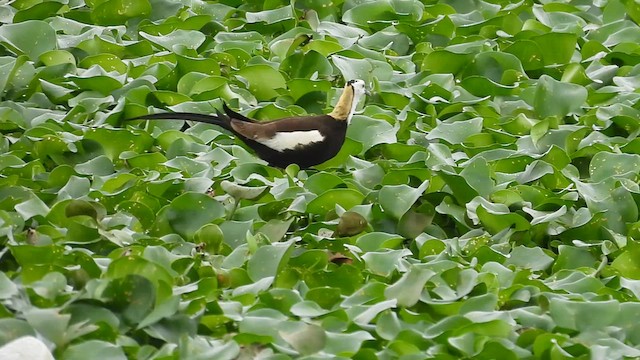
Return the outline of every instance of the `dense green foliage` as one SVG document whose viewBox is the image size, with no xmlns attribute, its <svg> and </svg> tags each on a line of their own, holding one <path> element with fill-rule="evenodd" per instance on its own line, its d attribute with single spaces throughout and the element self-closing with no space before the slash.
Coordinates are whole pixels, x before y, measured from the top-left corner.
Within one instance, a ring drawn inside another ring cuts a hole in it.
<svg viewBox="0 0 640 360">
<path fill-rule="evenodd" d="M 300 0 L 292 4 L 281 1 L 65 0 L 16 0 L 0 7 L 0 171 L 0 344 L 25 334 L 39 334 L 61 359 L 282 359 L 292 358 L 423 359 L 615 359 L 640 356 L 640 224 L 639 220 L 640 128 L 640 7 L 634 0 L 521 0 Z M 363 78 L 373 90 L 349 128 L 348 141 L 337 158 L 312 170 L 268 168 L 231 137 L 214 126 L 198 124 L 181 133 L 182 121 L 123 123 L 123 119 L 158 109 L 209 113 L 225 102 L 258 120 L 325 112 L 335 103 L 345 79 Z"/>
</svg>

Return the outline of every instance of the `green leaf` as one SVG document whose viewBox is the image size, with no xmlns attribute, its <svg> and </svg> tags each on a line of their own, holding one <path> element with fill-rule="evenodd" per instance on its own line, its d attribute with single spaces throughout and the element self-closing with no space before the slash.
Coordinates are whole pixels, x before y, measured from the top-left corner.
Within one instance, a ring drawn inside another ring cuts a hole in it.
<svg viewBox="0 0 640 360">
<path fill-rule="evenodd" d="M 427 139 L 441 139 L 453 144 L 461 143 L 471 135 L 479 133 L 482 129 L 482 118 L 475 118 L 470 120 L 451 122 L 453 123 L 443 122 L 439 123 L 434 129 L 427 134 Z"/>
<path fill-rule="evenodd" d="M 363 145 L 362 151 L 365 152 L 375 145 L 384 143 L 389 144 L 395 143 L 397 140 L 396 138 L 397 128 L 383 120 L 357 115 L 355 115 L 352 120 L 352 124 L 348 127 L 347 134 L 350 138 L 359 142 Z"/>
<path fill-rule="evenodd" d="M 150 2 L 147 0 L 105 0 L 107 1 L 102 1 L 95 7 L 91 13 L 91 17 L 97 24 L 104 25 L 114 25 L 121 24 L 132 18 L 141 17 L 146 17 L 151 13 L 152 9 Z"/>
<path fill-rule="evenodd" d="M 28 200 L 23 202 L 15 205 L 15 209 L 25 221 L 39 215 L 40 216 L 46 216 L 49 212 L 49 207 L 41 200 L 37 196 L 33 196 Z"/>
<path fill-rule="evenodd" d="M 314 199 L 309 202 L 307 206 L 307 212 L 313 214 L 324 215 L 328 212 L 334 209 L 337 204 L 344 209 L 350 209 L 357 205 L 360 205 L 364 199 L 364 195 L 358 191 L 353 189 L 345 189 L 339 188 L 337 189 L 331 189 L 324 192 Z"/>
<path fill-rule="evenodd" d="M 291 6 L 284 6 L 277 9 L 261 11 L 262 12 L 248 12 L 245 14 L 247 23 L 256 23 L 263 22 L 267 24 L 271 24 L 286 20 L 292 19 L 294 15 Z"/>
<path fill-rule="evenodd" d="M 35 330 L 29 325 L 27 321 L 13 318 L 2 318 L 0 321 L 0 343 L 5 344 L 12 340 L 22 337 L 27 336 L 36 336 Z"/>
<path fill-rule="evenodd" d="M 326 345 L 323 351 L 329 354 L 336 355 L 351 356 L 356 353 L 364 341 L 373 340 L 373 336 L 367 332 L 363 331 L 355 331 L 357 332 L 345 333 L 340 333 L 328 332 Z"/>
<path fill-rule="evenodd" d="M 399 247 L 402 243 L 404 239 L 400 236 L 394 234 L 390 234 L 379 232 L 371 232 L 358 237 L 356 244 L 360 249 L 366 252 L 380 250 L 385 248 L 389 248 L 391 249 Z"/>
<path fill-rule="evenodd" d="M 282 74 L 278 71 L 267 65 L 258 64 L 244 67 L 237 72 L 236 76 L 246 81 L 249 90 L 257 99 L 262 101 L 269 100 L 279 95 L 278 89 L 282 89 L 286 88 L 286 83 Z"/>
<path fill-rule="evenodd" d="M 367 84 L 372 83 L 374 78 L 381 80 L 390 80 L 392 75 L 393 69 L 388 63 L 384 62 L 367 59 L 350 58 L 339 55 L 332 55 L 331 59 L 334 64 L 340 71 L 345 79 L 363 79 Z"/>
<path fill-rule="evenodd" d="M 280 331 L 280 336 L 297 351 L 303 355 L 307 355 L 316 353 L 324 348 L 327 340 L 326 333 L 322 327 L 315 325 L 302 324 L 302 325 L 293 331 L 284 332 Z"/>
<path fill-rule="evenodd" d="M 162 227 L 168 225 L 174 230 L 186 238 L 191 238 L 202 226 L 215 220 L 224 218 L 225 214 L 225 210 L 223 205 L 205 194 L 193 193 L 186 193 L 177 197 L 167 206 L 160 211 L 152 228 L 152 232 L 161 232 Z"/>
<path fill-rule="evenodd" d="M 4 300 L 8 299 L 18 294 L 18 288 L 5 273 L 0 273 L 0 297 Z"/>
<path fill-rule="evenodd" d="M 327 58 L 315 51 L 310 51 L 305 54 L 301 53 L 296 53 L 286 57 L 281 63 L 280 70 L 288 74 L 291 78 L 298 79 L 305 79 L 315 75 L 316 76 L 328 76 L 333 72 L 333 68 Z"/>
<path fill-rule="evenodd" d="M 182 52 L 179 50 L 183 48 L 190 49 L 196 49 L 204 43 L 205 39 L 205 35 L 200 32 L 177 29 L 168 34 L 164 34 L 161 36 L 156 36 L 141 32 L 140 35 L 151 42 L 164 48 L 171 51 Z"/>
<path fill-rule="evenodd" d="M 557 326 L 581 331 L 592 330 L 598 330 L 611 325 L 616 318 L 620 310 L 620 303 L 614 300 L 606 301 L 581 302 L 562 299 L 563 298 L 554 298 L 550 300 L 549 309 L 550 314 Z M 590 315 L 598 313 L 597 317 Z"/>
<path fill-rule="evenodd" d="M 27 9 L 23 9 L 15 13 L 13 20 L 14 23 L 17 23 L 29 20 L 44 20 L 48 18 L 56 15 L 56 14 L 64 4 L 59 2 L 51 1 L 53 2 L 43 2 L 30 7 Z"/>
<path fill-rule="evenodd" d="M 254 282 L 269 277 L 276 277 L 288 260 L 293 243 L 292 241 L 282 243 L 275 243 L 268 245 L 261 246 L 249 260 L 247 264 L 247 270 L 249 275 Z"/>
<path fill-rule="evenodd" d="M 23 315 L 30 326 L 40 334 L 57 345 L 60 346 L 78 337 L 94 331 L 98 329 L 96 325 L 78 324 L 70 325 L 71 315 L 59 313 L 59 309 L 45 309 L 31 308 Z"/>
<path fill-rule="evenodd" d="M 417 189 L 406 185 L 388 185 L 383 187 L 378 194 L 380 204 L 384 211 L 389 213 L 394 218 L 399 219 L 408 211 L 423 193 L 429 185 L 429 181 L 425 181 Z"/>
<path fill-rule="evenodd" d="M 640 171 L 640 155 L 634 154 L 618 154 L 606 152 L 600 152 L 594 155 L 589 165 L 589 174 L 590 172 L 592 182 L 598 182 L 606 179 L 612 177 L 624 175 L 629 176 L 637 175 Z"/>
<path fill-rule="evenodd" d="M 126 282 L 114 283 L 113 291 L 114 296 L 125 290 L 129 289 L 136 283 L 143 283 L 147 279 L 151 280 L 157 290 L 161 282 L 168 284 L 172 284 L 173 280 L 170 274 L 160 265 L 156 264 L 138 256 L 127 256 L 115 260 L 109 264 L 109 267 L 105 273 L 105 277 L 111 279 L 117 279 L 126 278 L 130 276 L 137 276 L 127 280 Z M 119 304 L 126 307 L 126 301 L 114 297 L 114 301 L 124 301 Z M 155 296 L 154 294 L 141 294 L 143 298 L 150 295 Z M 130 315 L 135 316 L 134 311 Z M 138 276 L 144 278 L 139 280 Z M 149 291 L 148 286 L 144 285 Z"/>
<path fill-rule="evenodd" d="M 374 274 L 387 277 L 400 267 L 400 261 L 403 257 L 411 255 L 411 252 L 407 249 L 400 250 L 390 250 L 383 252 L 367 252 L 362 257 L 369 271 Z"/>
<path fill-rule="evenodd" d="M 370 27 L 378 21 L 383 22 L 393 20 L 397 20 L 401 22 L 411 22 L 420 20 L 424 9 L 424 5 L 417 1 L 384 0 L 370 3 L 365 3 L 359 4 L 354 7 L 347 10 L 343 15 L 342 21 L 363 27 Z"/>
<path fill-rule="evenodd" d="M 522 246 L 518 246 L 513 249 L 504 265 L 514 265 L 519 268 L 530 269 L 534 271 L 538 271 L 547 269 L 553 263 L 554 259 L 548 255 L 541 249 L 537 247 L 535 248 L 530 248 Z"/>
<path fill-rule="evenodd" d="M 569 83 L 564 83 L 556 80 L 546 75 L 542 75 L 538 81 L 535 90 L 534 101 L 533 105 L 538 115 L 543 118 L 549 116 L 558 116 L 562 117 L 579 111 L 582 107 L 587 99 L 588 94 L 586 89 L 578 85 Z"/>
<path fill-rule="evenodd" d="M 85 359 L 99 353 L 101 358 L 107 360 L 126 360 L 127 358 L 122 348 L 108 342 L 97 340 L 90 340 L 85 342 L 69 346 L 63 353 L 62 358 L 66 360 L 76 360 Z"/>
<path fill-rule="evenodd" d="M 418 301 L 426 283 L 430 278 L 436 274 L 435 272 L 424 267 L 412 266 L 397 282 L 390 286 L 385 291 L 385 297 L 397 300 L 397 305 L 409 307 L 415 305 Z"/>
<path fill-rule="evenodd" d="M 74 169 L 77 173 L 81 174 L 103 176 L 109 175 L 115 172 L 114 166 L 112 162 L 107 156 L 101 155 L 85 162 L 76 165 Z"/>
<path fill-rule="evenodd" d="M 242 186 L 229 181 L 223 180 L 220 185 L 222 189 L 237 200 L 244 199 L 254 199 L 259 197 L 267 190 L 267 186 L 250 187 L 246 186 Z"/>
<path fill-rule="evenodd" d="M 611 264 L 611 267 L 616 270 L 624 277 L 635 280 L 640 280 L 640 263 L 639 259 L 640 253 L 640 246 L 635 242 L 631 242 L 628 246 L 624 248 L 622 252 L 617 256 Z"/>
<path fill-rule="evenodd" d="M 56 49 L 56 36 L 55 31 L 50 25 L 43 21 L 37 20 L 30 20 L 14 24 L 4 24 L 0 29 L 0 44 L 8 47 L 13 51 L 27 55 L 33 61 L 37 61 L 42 54 L 50 50 Z"/>
</svg>

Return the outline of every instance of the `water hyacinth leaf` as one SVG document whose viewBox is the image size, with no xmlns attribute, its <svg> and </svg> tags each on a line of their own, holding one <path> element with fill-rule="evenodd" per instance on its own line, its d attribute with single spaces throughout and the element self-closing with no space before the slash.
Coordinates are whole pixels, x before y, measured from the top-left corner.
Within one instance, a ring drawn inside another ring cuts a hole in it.
<svg viewBox="0 0 640 360">
<path fill-rule="evenodd" d="M 64 64 L 70 64 L 75 65 L 76 61 L 75 57 L 69 52 L 64 50 L 50 50 L 40 55 L 39 59 L 44 65 L 48 66 L 52 66 Z"/>
<path fill-rule="evenodd" d="M 305 54 L 300 53 L 294 54 L 285 58 L 279 69 L 288 74 L 291 78 L 298 79 L 306 79 L 316 74 L 315 76 L 328 76 L 333 72 L 333 68 L 327 58 L 315 51 L 310 51 Z"/>
<path fill-rule="evenodd" d="M 305 188 L 314 194 L 319 195 L 328 190 L 344 185 L 344 181 L 340 177 L 335 175 L 328 172 L 318 172 L 308 177 L 304 185 Z"/>
<path fill-rule="evenodd" d="M 99 66 L 106 71 L 109 72 L 115 71 L 121 74 L 126 73 L 127 69 L 127 65 L 118 57 L 112 54 L 96 54 L 98 55 L 88 56 L 81 60 L 78 65 L 83 68 L 88 69 L 95 65 Z M 43 57 L 41 55 L 41 60 Z"/>
<path fill-rule="evenodd" d="M 372 83 L 374 78 L 381 80 L 389 80 L 393 71 L 392 67 L 388 63 L 367 59 L 363 59 L 351 58 L 340 55 L 332 55 L 331 59 L 333 63 L 340 71 L 345 79 L 362 79 L 368 84 Z"/>
<path fill-rule="evenodd" d="M 17 23 L 29 20 L 45 20 L 45 19 L 56 15 L 56 14 L 64 4 L 56 2 L 44 2 L 42 3 L 36 4 L 26 9 L 23 9 L 16 12 L 13 18 L 13 22 Z"/>
<path fill-rule="evenodd" d="M 513 249 L 505 263 L 505 265 L 514 265 L 519 268 L 530 269 L 534 271 L 539 271 L 547 269 L 553 263 L 554 259 L 539 248 L 530 248 L 522 246 L 518 246 Z"/>
<path fill-rule="evenodd" d="M 104 155 L 100 155 L 83 163 L 77 164 L 74 169 L 77 173 L 86 175 L 90 175 L 105 176 L 113 174 L 115 172 L 115 168 L 113 162 L 108 157 Z"/>
<path fill-rule="evenodd" d="M 467 215 L 478 219 L 487 229 L 490 233 L 495 234 L 511 227 L 517 231 L 523 231 L 528 229 L 532 226 L 524 217 L 517 213 L 513 213 L 501 206 L 495 204 L 485 203 L 475 208 L 475 212 L 469 208 L 467 204 Z"/>
<path fill-rule="evenodd" d="M 598 183 L 583 183 L 579 181 L 575 181 L 576 187 L 580 195 L 585 199 L 588 209 L 594 213 L 603 212 L 608 229 L 621 234 L 626 232 L 626 223 L 630 223 L 635 222 L 638 218 L 638 209 L 630 192 L 623 187 L 615 187 L 615 180 L 612 178 L 608 178 Z"/>
<path fill-rule="evenodd" d="M 519 60 L 511 54 L 498 52 L 483 52 L 476 55 L 474 59 L 474 72 L 479 73 L 482 77 L 498 83 L 502 83 L 506 71 L 511 70 L 515 76 L 523 76 L 525 72 Z"/>
<path fill-rule="evenodd" d="M 168 50 L 174 50 L 179 52 L 179 47 L 184 47 L 188 49 L 197 49 L 205 40 L 205 36 L 201 33 L 197 31 L 188 31 L 179 29 L 167 34 L 160 36 L 156 36 L 141 32 L 140 35 L 151 42 Z"/>
<path fill-rule="evenodd" d="M 285 236 L 291 225 L 294 219 L 285 220 L 271 219 L 264 225 L 259 229 L 259 232 L 267 236 L 271 242 L 278 242 L 282 240 Z"/>
<path fill-rule="evenodd" d="M 135 324 L 141 321 L 151 312 L 155 302 L 156 294 L 156 290 L 153 283 L 148 279 L 140 275 L 128 275 L 124 277 L 112 280 L 104 290 L 101 296 L 111 303 L 111 305 L 121 313 L 125 321 L 131 324 Z"/>
<path fill-rule="evenodd" d="M 327 337 L 324 329 L 320 326 L 307 324 L 303 324 L 298 328 L 295 331 L 287 332 L 282 331 L 279 333 L 282 338 L 298 352 L 304 355 L 314 354 L 323 349 L 326 345 Z"/>
<path fill-rule="evenodd" d="M 147 17 L 151 12 L 152 8 L 150 2 L 147 0 L 108 0 L 99 2 L 98 4 L 91 13 L 91 18 L 97 23 L 101 25 L 114 25 L 121 24 L 132 18 L 143 17 Z"/>
<path fill-rule="evenodd" d="M 81 215 L 88 216 L 97 221 L 98 219 L 98 209 L 100 209 L 99 205 L 95 204 L 95 205 L 87 201 L 81 200 L 72 200 L 65 206 L 65 216 L 68 218 Z M 100 215 L 104 216 L 103 210 Z"/>
<path fill-rule="evenodd" d="M 589 166 L 589 172 L 591 176 L 591 181 L 598 182 L 613 176 L 620 176 L 624 175 L 628 176 L 637 175 L 640 171 L 640 155 L 634 154 L 619 154 L 604 152 L 599 152 L 593 156 Z"/>
<path fill-rule="evenodd" d="M 239 70 L 236 76 L 246 80 L 250 92 L 259 100 L 269 100 L 279 95 L 278 89 L 286 89 L 286 83 L 282 74 L 278 71 L 267 65 L 258 64 L 245 67 Z"/>
<path fill-rule="evenodd" d="M 384 233 L 380 232 L 371 232 L 361 236 L 356 240 L 356 244 L 361 250 L 366 251 L 375 251 L 380 250 L 385 248 L 392 249 L 399 247 L 402 243 L 404 239 L 400 236 L 393 234 Z"/>
<path fill-rule="evenodd" d="M 127 358 L 122 348 L 119 347 L 109 342 L 97 340 L 89 340 L 89 341 L 82 343 L 69 346 L 63 353 L 63 358 L 67 360 L 78 360 L 93 356 L 94 354 L 99 353 L 101 358 L 108 360 L 124 360 Z"/>
<path fill-rule="evenodd" d="M 575 84 L 565 83 L 556 80 L 544 74 L 539 80 L 536 86 L 534 101 L 533 106 L 540 117 L 554 116 L 558 116 L 562 117 L 572 113 L 578 112 L 582 107 L 587 98 L 587 90 L 580 86 Z"/>
<path fill-rule="evenodd" d="M 0 43 L 19 53 L 27 55 L 32 61 L 37 61 L 42 54 L 50 50 L 56 49 L 56 38 L 54 29 L 50 25 L 43 21 L 35 20 L 29 20 L 20 23 L 12 24 L 6 24 L 0 28 Z M 33 34 L 38 34 L 38 36 L 33 36 Z"/>
<path fill-rule="evenodd" d="M 396 142 L 396 138 L 397 128 L 385 121 L 357 115 L 353 117 L 352 122 L 348 129 L 347 134 L 350 138 L 359 142 L 363 145 L 362 151 L 366 151 L 377 144 L 391 144 Z"/>
<path fill-rule="evenodd" d="M 304 317 L 315 317 L 324 315 L 330 312 L 329 311 L 320 307 L 316 301 L 303 301 L 295 304 L 291 307 L 290 311 L 297 316 Z"/>
<path fill-rule="evenodd" d="M 248 262 L 247 269 L 249 275 L 254 282 L 269 277 L 276 277 L 287 261 L 292 249 L 293 241 L 289 241 L 287 242 L 275 243 L 259 247 L 255 254 L 251 258 Z"/>
<path fill-rule="evenodd" d="M 179 307 L 180 298 L 177 296 L 170 296 L 160 303 L 155 306 L 153 310 L 149 313 L 138 323 L 137 327 L 141 329 L 170 317 L 174 315 L 178 311 Z M 214 291 L 214 288 L 210 289 Z"/>
<path fill-rule="evenodd" d="M 2 318 L 0 321 L 0 340 L 4 345 L 12 340 L 25 336 L 36 336 L 34 328 L 26 321 L 13 318 Z"/>
<path fill-rule="evenodd" d="M 640 246 L 634 241 L 629 244 L 614 260 L 611 264 L 611 267 L 621 274 L 623 276 L 630 279 L 636 280 L 640 280 L 640 262 L 638 256 L 640 256 Z"/>
<path fill-rule="evenodd" d="M 46 216 L 49 212 L 49 207 L 41 200 L 37 196 L 32 196 L 30 199 L 15 205 L 15 210 L 25 221 L 39 215 L 40 216 Z"/>
<path fill-rule="evenodd" d="M 341 333 L 327 332 L 327 342 L 323 351 L 333 355 L 338 355 L 338 354 L 350 356 L 356 353 L 364 341 L 373 340 L 373 336 L 367 332 L 363 331 L 357 331 L 350 333 Z"/>
<path fill-rule="evenodd" d="M 544 65 L 549 65 L 566 64 L 570 62 L 573 55 L 577 39 L 576 35 L 566 32 L 549 32 L 533 38 L 541 52 Z"/>
<path fill-rule="evenodd" d="M 365 325 L 371 323 L 373 319 L 381 313 L 387 310 L 395 308 L 398 302 L 394 299 L 390 299 L 390 300 L 379 302 L 374 305 L 368 307 L 363 311 L 353 318 L 354 323 L 361 325 Z"/>
<path fill-rule="evenodd" d="M 178 233 L 190 239 L 202 226 L 215 220 L 223 218 L 225 214 L 225 208 L 221 203 L 204 194 L 194 193 L 186 193 L 174 199 L 171 204 L 161 210 L 152 229 L 152 232 L 160 231 L 160 226 L 167 224 Z"/>
<path fill-rule="evenodd" d="M 267 190 L 267 186 L 260 186 L 256 187 L 242 186 L 226 180 L 223 180 L 221 184 L 222 189 L 237 200 L 244 199 L 253 199 L 257 198 L 263 194 Z"/>
<path fill-rule="evenodd" d="M 403 257 L 411 255 L 411 251 L 407 249 L 403 249 L 401 250 L 390 250 L 382 252 L 368 252 L 362 256 L 363 259 L 367 267 L 372 273 L 386 277 L 391 275 L 396 270 L 401 267 L 400 262 Z"/>
<path fill-rule="evenodd" d="M 453 122 L 454 123 L 443 122 L 439 123 L 434 129 L 427 134 L 427 139 L 441 139 L 453 144 L 457 144 L 461 143 L 471 135 L 479 133 L 482 129 L 482 118 L 475 118 L 475 119 Z"/>
<path fill-rule="evenodd" d="M 92 128 L 85 133 L 85 138 L 97 141 L 103 148 L 107 156 L 113 161 L 117 160 L 122 152 L 131 151 L 141 152 L 150 148 L 153 143 L 153 138 L 144 132 L 133 132 L 120 129 Z"/>
<path fill-rule="evenodd" d="M 477 191 L 478 194 L 484 197 L 488 197 L 492 192 L 494 186 L 494 182 L 491 178 L 491 171 L 485 159 L 480 157 L 470 161 L 460 174 L 473 189 Z"/>
<path fill-rule="evenodd" d="M 409 307 L 415 305 L 418 301 L 426 283 L 435 273 L 431 270 L 423 267 L 412 266 L 396 283 L 388 287 L 385 291 L 385 297 L 397 300 L 397 305 Z"/>
<path fill-rule="evenodd" d="M 413 188 L 407 185 L 387 185 L 382 188 L 378 194 L 381 207 L 393 217 L 399 219 L 409 210 L 422 194 L 429 185 L 429 181 L 425 181 L 417 188 Z"/>
<path fill-rule="evenodd" d="M 620 310 L 620 302 L 613 300 L 607 301 L 585 302 L 574 301 L 557 298 L 551 299 L 549 308 L 550 314 L 558 326 L 569 329 L 581 330 L 598 329 L 611 325 L 616 318 Z M 590 314 L 598 313 L 598 317 L 589 316 Z"/>
<path fill-rule="evenodd" d="M 8 299 L 15 295 L 17 295 L 18 289 L 18 287 L 3 273 L 1 274 L 0 275 L 0 292 L 0 296 L 3 300 Z"/>
<path fill-rule="evenodd" d="M 424 5 L 417 1 L 407 1 L 386 0 L 373 3 L 362 3 L 346 11 L 343 15 L 342 21 L 354 24 L 364 27 L 368 27 L 377 21 L 383 22 L 393 20 L 398 20 L 402 22 L 410 22 L 419 20 L 422 16 Z"/>
<path fill-rule="evenodd" d="M 25 319 L 32 328 L 49 340 L 57 344 L 64 344 L 66 340 L 72 340 L 69 338 L 76 334 L 67 333 L 71 316 L 68 314 L 61 314 L 58 309 L 40 309 L 34 308 L 25 313 Z M 94 326 L 92 330 L 97 330 Z"/>
<path fill-rule="evenodd" d="M 292 19 L 294 15 L 292 11 L 292 7 L 288 6 L 284 6 L 277 9 L 261 11 L 262 12 L 247 12 L 245 15 L 247 23 L 258 23 L 263 22 L 267 24 L 271 24 L 286 20 Z"/>
<path fill-rule="evenodd" d="M 350 209 L 357 205 L 360 205 L 364 199 L 364 195 L 357 190 L 351 189 L 336 188 L 328 190 L 309 202 L 307 205 L 307 212 L 314 214 L 323 215 L 332 210 L 338 205 L 345 209 Z"/>
</svg>

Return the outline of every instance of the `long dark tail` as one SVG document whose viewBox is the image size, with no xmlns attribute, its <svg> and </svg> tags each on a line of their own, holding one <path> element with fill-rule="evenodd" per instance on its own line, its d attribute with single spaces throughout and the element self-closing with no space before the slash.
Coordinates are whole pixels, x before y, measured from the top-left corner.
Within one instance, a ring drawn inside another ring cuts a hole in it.
<svg viewBox="0 0 640 360">
<path fill-rule="evenodd" d="M 180 112 L 176 112 L 172 113 L 158 113 L 145 115 L 133 118 L 127 119 L 124 121 L 143 120 L 187 120 L 211 124 L 219 126 L 229 131 L 233 131 L 230 125 L 230 121 L 229 117 L 219 113 L 216 115 L 211 115 L 194 113 Z"/>
</svg>

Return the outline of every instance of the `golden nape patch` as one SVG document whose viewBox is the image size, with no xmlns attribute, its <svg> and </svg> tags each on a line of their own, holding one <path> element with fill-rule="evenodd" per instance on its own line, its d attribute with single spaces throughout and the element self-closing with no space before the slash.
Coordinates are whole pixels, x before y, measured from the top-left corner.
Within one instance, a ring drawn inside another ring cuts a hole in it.
<svg viewBox="0 0 640 360">
<path fill-rule="evenodd" d="M 328 114 L 332 117 L 337 120 L 341 120 L 346 121 L 348 119 L 353 107 L 354 95 L 354 88 L 349 84 L 347 84 L 335 107 L 332 112 Z"/>
</svg>

